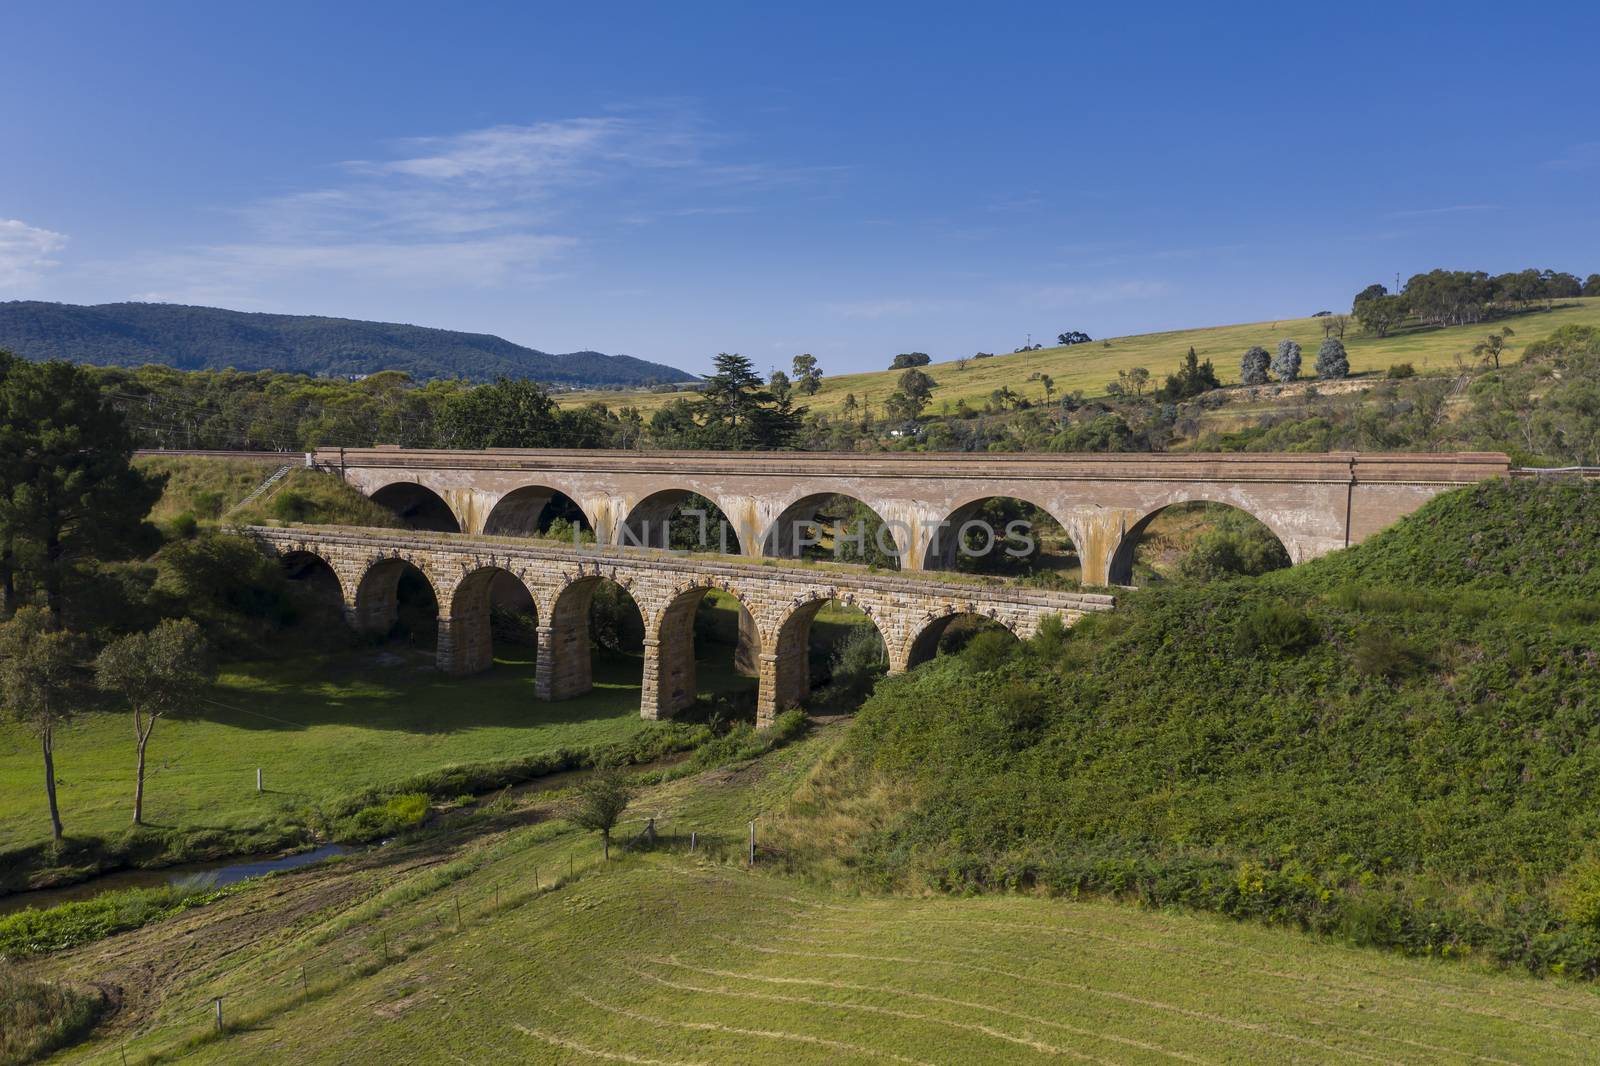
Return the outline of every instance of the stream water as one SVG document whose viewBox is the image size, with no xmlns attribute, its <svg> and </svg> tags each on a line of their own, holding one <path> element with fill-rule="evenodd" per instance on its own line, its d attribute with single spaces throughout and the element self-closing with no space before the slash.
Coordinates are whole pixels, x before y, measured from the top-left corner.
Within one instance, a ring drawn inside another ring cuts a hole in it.
<svg viewBox="0 0 1600 1066">
<path fill-rule="evenodd" d="M 234 858 L 178 865 L 155 869 L 133 869 L 113 871 L 79 883 L 58 888 L 33 890 L 0 897 L 0 916 L 32 907 L 42 909 L 65 903 L 90 899 L 109 891 L 137 887 L 157 887 L 199 877 L 218 887 L 279 870 L 293 869 L 357 850 L 343 845 L 330 844 L 305 852 Z"/>
<path fill-rule="evenodd" d="M 105 892 L 136 887 L 154 887 L 172 884 L 200 876 L 218 887 L 276 871 L 296 868 L 362 849 L 343 845 L 328 844 L 306 852 L 240 857 L 177 865 L 156 869 L 126 869 L 103 874 L 82 882 L 58 888 L 40 889 L 0 896 L 0 916 L 31 908 L 45 909 L 64 903 L 91 899 Z M 576 784 L 593 771 L 571 770 L 546 775 L 509 787 L 511 797 L 555 790 Z M 632 768 L 641 772 L 668 767 L 686 758 L 688 753 L 676 753 Z M 498 794 L 492 793 L 478 798 L 487 801 Z"/>
</svg>

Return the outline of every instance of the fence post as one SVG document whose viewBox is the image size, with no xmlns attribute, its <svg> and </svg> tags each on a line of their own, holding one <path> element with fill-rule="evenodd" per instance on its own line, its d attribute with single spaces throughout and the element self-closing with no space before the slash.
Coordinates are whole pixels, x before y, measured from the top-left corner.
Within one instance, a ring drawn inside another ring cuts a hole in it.
<svg viewBox="0 0 1600 1066">
<path fill-rule="evenodd" d="M 462 921 L 461 906 L 458 894 L 454 898 L 456 912 L 458 933 L 462 928 Z"/>
<path fill-rule="evenodd" d="M 256 790 L 258 794 L 263 792 L 263 773 L 262 768 L 258 767 L 256 771 Z"/>
<path fill-rule="evenodd" d="M 753 866 L 755 861 L 756 836 L 755 833 L 755 821 L 751 820 L 748 825 L 749 832 L 748 851 L 748 865 Z"/>
<path fill-rule="evenodd" d="M 654 845 L 656 837 L 655 826 L 655 821 L 654 817 L 648 818 L 645 832 L 647 843 Z"/>
<path fill-rule="evenodd" d="M 216 1030 L 220 1035 L 224 1030 L 223 1010 L 222 1006 L 223 996 L 214 997 L 215 1011 L 215 1022 Z"/>
<path fill-rule="evenodd" d="M 696 851 L 697 843 L 697 831 L 691 831 L 690 853 L 692 854 Z"/>
</svg>

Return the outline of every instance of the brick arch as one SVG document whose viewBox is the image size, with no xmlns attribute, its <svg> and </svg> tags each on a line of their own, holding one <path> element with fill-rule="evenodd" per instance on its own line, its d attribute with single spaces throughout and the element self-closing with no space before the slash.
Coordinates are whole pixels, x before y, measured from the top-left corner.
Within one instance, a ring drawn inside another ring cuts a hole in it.
<svg viewBox="0 0 1600 1066">
<path fill-rule="evenodd" d="M 567 577 L 559 586 L 545 590 L 544 602 L 549 602 L 548 612 L 540 615 L 538 656 L 536 666 L 536 694 L 540 699 L 557 700 L 576 697 L 591 691 L 593 686 L 593 668 L 590 635 L 590 610 L 595 592 L 603 584 L 612 584 L 626 592 L 638 610 L 644 623 L 647 646 L 650 638 L 650 612 L 647 598 L 631 575 L 621 574 L 614 568 L 609 575 L 596 570 Z M 535 602 L 544 610 L 540 595 L 535 593 Z"/>
<path fill-rule="evenodd" d="M 810 692 L 809 647 L 812 624 L 820 611 L 837 597 L 813 590 L 806 597 L 793 601 L 774 631 L 771 670 L 762 672 L 762 715 L 772 715 L 799 704 Z M 888 650 L 890 646 L 890 622 L 876 613 L 873 604 L 863 601 L 848 603 L 867 617 Z"/>
<path fill-rule="evenodd" d="M 1016 492 L 1003 488 L 996 491 L 971 493 L 959 498 L 945 510 L 944 516 L 927 536 L 921 564 L 922 569 L 953 569 L 957 535 L 962 524 L 971 519 L 985 502 L 992 499 L 1014 499 L 1038 508 L 1058 523 L 1066 533 L 1075 550 L 1079 548 L 1082 534 L 1072 513 L 1063 511 L 1026 491 Z M 996 530 L 997 535 L 1003 536 L 1004 530 Z"/>
<path fill-rule="evenodd" d="M 902 647 L 899 669 L 909 669 L 935 657 L 939 641 L 950 624 L 960 617 L 972 617 L 998 622 L 1020 640 L 1017 623 L 994 607 L 986 607 L 974 601 L 963 604 L 946 604 L 942 611 L 930 612 L 912 626 Z"/>
<path fill-rule="evenodd" d="M 493 666 L 493 643 L 490 618 L 493 585 L 496 580 L 508 578 L 522 586 L 538 610 L 538 598 L 520 575 L 508 568 L 492 564 L 465 571 L 440 600 L 438 663 L 443 672 L 461 675 L 477 673 Z"/>
<path fill-rule="evenodd" d="M 752 589 L 743 589 L 725 580 L 720 582 L 707 578 L 674 587 L 662 599 L 654 617 L 647 619 L 647 644 L 654 639 L 657 668 L 653 689 L 647 677 L 643 711 L 645 717 L 666 718 L 692 704 L 697 692 L 695 653 L 694 616 L 701 602 L 713 589 L 733 596 L 748 614 L 753 625 L 748 632 L 763 694 L 768 688 L 770 650 L 775 639 L 765 598 Z M 746 640 L 747 631 L 741 628 L 740 641 Z"/>
<path fill-rule="evenodd" d="M 341 606 L 351 605 L 354 598 L 349 577 L 341 572 L 334 559 L 311 548 L 300 546 L 278 552 L 280 564 L 292 580 L 296 579 L 293 572 L 298 566 L 302 573 L 308 564 L 319 564 L 332 575 L 339 598 Z"/>
<path fill-rule="evenodd" d="M 427 582 L 438 606 L 442 619 L 448 600 L 448 583 L 440 580 L 425 556 L 412 557 L 396 552 L 389 555 L 378 555 L 371 558 L 363 569 L 355 586 L 352 607 L 353 620 L 357 628 L 370 632 L 385 633 L 394 626 L 398 616 L 397 588 L 400 578 L 407 567 L 416 570 Z"/>
<path fill-rule="evenodd" d="M 1304 554 L 1296 536 L 1276 521 L 1274 516 L 1253 506 L 1252 502 L 1227 493 L 1200 489 L 1179 491 L 1149 509 L 1133 523 L 1125 526 L 1110 557 L 1107 576 L 1110 585 L 1126 585 L 1132 582 L 1133 553 L 1139 541 L 1153 519 L 1168 508 L 1188 503 L 1208 503 L 1225 505 L 1256 519 L 1278 539 L 1293 562 L 1301 562 Z"/>
</svg>

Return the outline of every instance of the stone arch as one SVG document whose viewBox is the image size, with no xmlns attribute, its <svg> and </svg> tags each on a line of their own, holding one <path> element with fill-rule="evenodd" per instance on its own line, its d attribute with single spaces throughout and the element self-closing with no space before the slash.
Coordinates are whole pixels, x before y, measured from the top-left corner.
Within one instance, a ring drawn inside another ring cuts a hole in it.
<svg viewBox="0 0 1600 1066">
<path fill-rule="evenodd" d="M 525 485 L 508 492 L 496 501 L 485 520 L 483 532 L 487 535 L 525 537 L 536 537 L 543 533 L 556 518 L 565 518 L 592 534 L 595 529 L 595 520 L 573 496 L 559 489 L 545 485 Z"/>
<path fill-rule="evenodd" d="M 383 636 L 392 631 L 400 620 L 401 582 L 405 577 L 419 578 L 433 599 L 436 610 L 442 607 L 440 586 L 425 564 L 397 555 L 375 558 L 363 572 L 355 590 L 353 620 L 359 630 Z"/>
<path fill-rule="evenodd" d="M 290 581 L 306 583 L 307 587 L 312 587 L 320 598 L 326 598 L 331 594 L 342 608 L 350 599 L 343 579 L 330 560 L 314 551 L 303 546 L 279 552 L 279 561 L 285 575 Z"/>
<path fill-rule="evenodd" d="M 801 544 L 799 533 L 802 527 L 817 520 L 824 509 L 846 500 L 865 509 L 879 524 L 881 537 L 867 531 L 862 531 L 868 558 L 876 557 L 894 568 L 909 567 L 913 557 L 912 548 L 915 532 L 908 523 L 886 519 L 881 508 L 858 496 L 843 492 L 815 492 L 800 497 L 784 507 L 763 533 L 761 555 L 769 557 L 797 558 L 806 554 L 807 546 Z M 844 561 L 861 561 L 850 557 L 856 553 L 854 544 L 846 544 Z"/>
<path fill-rule="evenodd" d="M 1230 499 L 1219 493 L 1195 492 L 1177 494 L 1149 510 L 1135 522 L 1125 527 L 1110 557 L 1107 576 L 1110 585 L 1130 585 L 1133 580 L 1134 555 L 1138 545 L 1152 521 L 1163 512 L 1170 508 L 1187 504 L 1209 504 L 1225 506 L 1252 518 L 1266 528 L 1279 542 L 1292 562 L 1299 561 L 1296 538 L 1284 530 L 1269 516 L 1264 516 L 1235 499 Z"/>
<path fill-rule="evenodd" d="M 697 496 L 709 503 L 719 514 L 711 514 L 704 520 L 706 545 L 702 550 L 732 555 L 743 554 L 739 526 L 717 497 L 700 490 L 684 487 L 670 487 L 653 492 L 636 502 L 619 524 L 617 536 L 619 543 L 630 546 L 655 547 L 670 547 L 662 538 L 663 528 L 680 508 Z"/>
<path fill-rule="evenodd" d="M 799 704 L 811 693 L 811 640 L 813 625 L 819 613 L 830 605 L 844 602 L 814 591 L 810 597 L 795 604 L 777 627 L 774 638 L 770 684 L 771 696 L 762 703 L 763 712 L 774 714 Z M 887 654 L 888 636 L 880 619 L 876 617 L 869 603 L 844 604 L 864 616 L 883 643 Z"/>
<path fill-rule="evenodd" d="M 494 601 L 498 586 L 519 590 L 537 612 L 536 600 L 531 589 L 511 570 L 491 565 L 480 567 L 465 574 L 449 593 L 447 604 L 441 604 L 438 652 L 438 661 L 442 671 L 459 676 L 489 670 L 493 664 L 493 638 L 490 609 Z"/>
<path fill-rule="evenodd" d="M 720 585 L 704 582 L 675 589 L 652 619 L 647 620 L 647 657 L 654 641 L 654 691 L 647 668 L 644 716 L 650 718 L 666 718 L 691 705 L 698 694 L 696 659 L 695 618 L 701 603 L 710 591 L 718 591 L 732 596 L 741 608 L 739 639 L 742 648 L 736 650 L 736 665 L 741 654 L 756 666 L 759 679 L 758 703 L 771 692 L 770 675 L 772 640 L 755 612 L 760 600 L 726 583 Z"/>
<path fill-rule="evenodd" d="M 369 494 L 374 502 L 391 510 L 410 528 L 426 531 L 460 533 L 464 525 L 445 499 L 433 490 L 416 482 L 400 481 L 387 484 Z"/>
<path fill-rule="evenodd" d="M 593 573 L 571 579 L 555 593 L 546 619 L 542 615 L 539 626 L 540 642 L 536 667 L 536 693 L 541 699 L 560 700 L 583 695 L 593 689 L 593 657 L 591 645 L 591 612 L 596 594 L 604 584 L 620 589 L 632 602 L 639 615 L 646 642 L 645 682 L 648 683 L 650 621 L 644 605 L 634 591 L 632 578 L 619 578 Z"/>
<path fill-rule="evenodd" d="M 1058 526 L 1077 555 L 1080 532 L 1074 528 L 1071 518 L 1058 513 L 1051 507 L 1025 494 L 1001 491 L 975 494 L 952 507 L 945 516 L 930 532 L 922 558 L 922 569 L 958 569 L 958 553 L 960 546 L 960 534 L 964 524 L 976 517 L 990 501 L 1013 501 L 1030 506 L 1042 512 Z M 1002 528 L 995 530 L 997 540 L 993 551 L 1004 551 L 1006 531 Z"/>
<path fill-rule="evenodd" d="M 947 605 L 944 611 L 925 618 L 915 627 L 904 647 L 901 669 L 909 669 L 933 659 L 938 653 L 941 642 L 952 625 L 959 620 L 970 620 L 1002 627 L 1020 640 L 1013 622 L 1000 616 L 998 611 L 992 608 L 985 610 L 971 603 L 961 606 Z"/>
</svg>

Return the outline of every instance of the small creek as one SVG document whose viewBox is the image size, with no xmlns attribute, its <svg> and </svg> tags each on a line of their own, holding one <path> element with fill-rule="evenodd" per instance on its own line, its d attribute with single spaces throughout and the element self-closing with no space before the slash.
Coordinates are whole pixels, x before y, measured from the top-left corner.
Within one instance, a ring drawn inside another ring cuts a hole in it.
<svg viewBox="0 0 1600 1066">
<path fill-rule="evenodd" d="M 305 852 L 229 858 L 150 869 L 125 869 L 102 874 L 85 881 L 57 888 L 37 889 L 0 896 L 0 916 L 31 908 L 44 909 L 66 903 L 91 899 L 105 892 L 137 887 L 159 887 L 199 877 L 218 887 L 277 871 L 293 869 L 342 855 L 364 850 L 364 846 L 329 844 Z M 509 787 L 510 796 L 517 797 L 564 788 L 576 784 L 592 772 L 586 768 L 552 773 Z M 676 753 L 631 768 L 641 772 L 669 767 L 687 758 L 688 753 Z M 496 792 L 477 797 L 480 802 L 496 799 L 501 793 Z"/>
<path fill-rule="evenodd" d="M 209 883 L 218 887 L 279 870 L 292 869 L 358 850 L 344 845 L 330 844 L 305 852 L 225 859 L 177 865 L 155 869 L 130 869 L 113 871 L 82 882 L 58 888 L 32 890 L 0 897 L 0 915 L 12 913 L 31 907 L 43 909 L 66 903 L 91 899 L 104 892 L 137 887 L 154 887 L 178 883 L 190 878 L 202 877 Z"/>
</svg>

